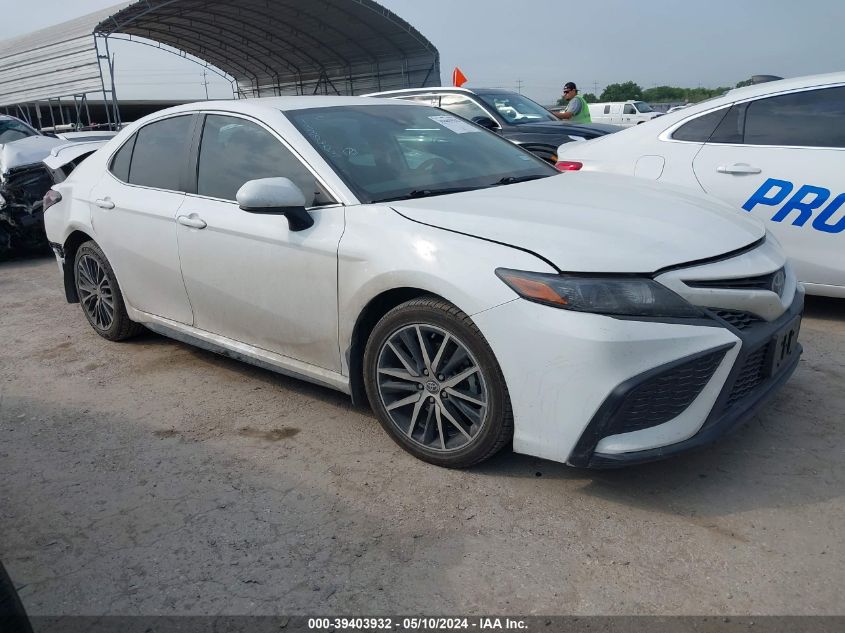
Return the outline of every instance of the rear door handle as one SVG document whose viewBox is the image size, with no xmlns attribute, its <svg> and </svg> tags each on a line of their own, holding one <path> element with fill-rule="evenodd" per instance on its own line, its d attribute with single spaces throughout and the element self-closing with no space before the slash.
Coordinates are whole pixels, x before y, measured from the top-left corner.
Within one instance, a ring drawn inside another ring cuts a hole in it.
<svg viewBox="0 0 845 633">
<path fill-rule="evenodd" d="M 115 203 L 109 198 L 105 198 L 103 199 L 95 199 L 95 203 L 99 208 L 106 209 L 115 209 Z"/>
<path fill-rule="evenodd" d="M 742 163 L 738 163 L 731 165 L 721 165 L 717 167 L 717 172 L 727 174 L 758 174 L 762 171 L 760 168 L 750 165 Z"/>
<path fill-rule="evenodd" d="M 181 224 L 188 227 L 196 229 L 203 229 L 207 227 L 207 223 L 203 220 L 194 214 L 190 216 L 186 216 L 184 215 L 178 216 L 177 221 Z"/>
</svg>

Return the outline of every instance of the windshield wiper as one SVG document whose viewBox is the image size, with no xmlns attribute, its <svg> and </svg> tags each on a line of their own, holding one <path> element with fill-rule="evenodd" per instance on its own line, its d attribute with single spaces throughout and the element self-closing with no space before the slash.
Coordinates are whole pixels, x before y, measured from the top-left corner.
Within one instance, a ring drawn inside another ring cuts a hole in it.
<svg viewBox="0 0 845 633">
<path fill-rule="evenodd" d="M 413 190 L 406 194 L 374 201 L 375 202 L 385 202 L 411 199 L 415 199 L 461 192 L 469 191 L 481 188 L 481 187 L 474 186 L 472 187 L 458 187 L 450 188 L 428 189 Z"/>
<path fill-rule="evenodd" d="M 523 176 L 519 177 L 509 176 L 504 177 L 492 186 L 512 184 L 516 183 L 529 181 L 548 177 L 548 175 L 535 174 L 533 175 Z"/>
</svg>

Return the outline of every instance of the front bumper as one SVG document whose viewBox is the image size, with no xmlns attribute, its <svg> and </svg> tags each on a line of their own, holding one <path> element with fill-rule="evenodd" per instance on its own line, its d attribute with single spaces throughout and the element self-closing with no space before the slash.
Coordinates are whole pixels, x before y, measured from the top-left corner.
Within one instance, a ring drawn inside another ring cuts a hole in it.
<svg viewBox="0 0 845 633">
<path fill-rule="evenodd" d="M 601 439 L 613 434 L 612 415 L 608 416 L 608 411 L 618 410 L 619 403 L 624 399 L 624 394 L 615 393 L 605 402 L 588 426 L 568 462 L 575 466 L 594 468 L 612 468 L 658 460 L 712 444 L 756 413 L 792 375 L 797 367 L 803 350 L 800 344 L 796 342 L 789 355 L 785 357 L 776 369 L 770 370 L 779 335 L 799 324 L 804 309 L 804 292 L 797 292 L 791 308 L 774 322 L 759 322 L 745 330 L 731 328 L 742 341 L 741 349 L 708 416 L 697 433 L 688 439 L 676 443 L 646 450 L 609 453 L 601 451 Z"/>
<path fill-rule="evenodd" d="M 803 293 L 799 291 L 788 311 L 774 322 L 759 321 L 749 328 L 716 319 L 694 322 L 664 322 L 629 320 L 560 310 L 518 300 L 472 316 L 494 351 L 507 383 L 514 414 L 514 451 L 582 467 L 610 467 L 658 459 L 709 443 L 754 413 L 794 371 L 801 351 L 798 345 L 774 375 L 760 381 L 749 380 L 748 362 L 761 356 L 760 348 L 770 343 L 774 335 L 803 311 Z M 649 379 L 664 380 L 667 367 L 681 368 L 681 378 L 670 377 L 660 386 L 674 398 L 661 399 L 658 424 L 646 418 L 653 413 L 646 410 L 639 428 L 614 416 L 624 404 L 627 411 L 648 409 L 646 396 L 633 405 L 623 397 Z M 673 397 L 683 386 L 684 396 Z M 734 391 L 742 379 L 743 390 Z"/>
</svg>

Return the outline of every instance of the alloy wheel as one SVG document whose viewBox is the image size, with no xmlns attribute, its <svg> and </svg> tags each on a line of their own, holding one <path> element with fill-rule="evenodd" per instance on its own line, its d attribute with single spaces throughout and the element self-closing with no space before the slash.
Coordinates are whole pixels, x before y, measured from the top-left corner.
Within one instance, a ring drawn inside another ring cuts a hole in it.
<svg viewBox="0 0 845 633">
<path fill-rule="evenodd" d="M 471 444 L 479 434 L 487 420 L 489 397 L 483 370 L 467 347 L 457 337 L 438 327 L 423 323 L 415 323 L 400 328 L 389 337 L 380 350 L 377 366 L 377 388 L 386 412 L 397 429 L 413 442 L 429 450 L 445 453 L 461 450 Z"/>
<path fill-rule="evenodd" d="M 92 325 L 101 330 L 105 331 L 110 329 L 114 321 L 115 308 L 114 301 L 114 293 L 105 270 L 95 258 L 87 254 L 80 257 L 77 266 L 77 288 L 81 304 Z"/>
</svg>

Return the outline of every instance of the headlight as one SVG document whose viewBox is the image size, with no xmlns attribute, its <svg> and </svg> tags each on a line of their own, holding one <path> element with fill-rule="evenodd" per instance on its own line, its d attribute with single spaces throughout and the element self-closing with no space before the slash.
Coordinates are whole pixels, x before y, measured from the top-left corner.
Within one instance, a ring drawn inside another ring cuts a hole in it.
<svg viewBox="0 0 845 633">
<path fill-rule="evenodd" d="M 551 274 L 528 272 L 500 268 L 496 270 L 496 275 L 523 298 L 546 305 L 569 310 L 619 316 L 689 318 L 705 316 L 700 310 L 669 289 L 651 279 L 641 277 Z"/>
</svg>

